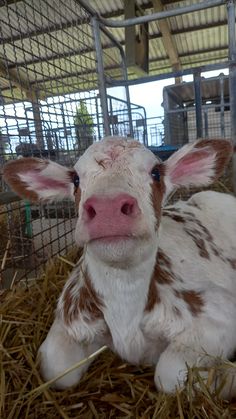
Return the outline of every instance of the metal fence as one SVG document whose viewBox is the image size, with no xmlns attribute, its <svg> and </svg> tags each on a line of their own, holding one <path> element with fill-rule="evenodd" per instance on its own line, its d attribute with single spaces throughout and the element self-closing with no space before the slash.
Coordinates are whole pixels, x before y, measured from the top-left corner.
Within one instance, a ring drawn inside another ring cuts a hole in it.
<svg viewBox="0 0 236 419">
<path fill-rule="evenodd" d="M 229 94 L 229 78 L 224 75 L 220 76 L 206 79 L 202 78 L 199 79 L 200 84 L 201 96 L 200 109 L 197 110 L 197 106 L 193 82 L 185 83 L 169 86 L 164 88 L 164 114 L 165 136 L 164 140 L 166 144 L 182 145 L 195 140 L 199 137 L 212 138 L 231 138 L 231 104 Z M 199 128 L 199 119 L 201 123 Z"/>
<path fill-rule="evenodd" d="M 72 166 L 77 159 L 92 142 L 101 138 L 107 131 L 102 107 L 104 92 L 100 88 L 105 76 L 96 68 L 105 54 L 110 82 L 115 78 L 124 78 L 125 70 L 122 54 L 111 34 L 100 30 L 94 15 L 76 1 L 21 0 L 23 1 L 1 3 L 0 16 L 0 165 L 1 182 L 0 203 L 0 227 L 2 235 L 0 250 L 0 286 L 7 286 L 23 277 L 35 277 L 43 263 L 54 255 L 67 252 L 73 243 L 75 220 L 74 204 L 64 200 L 62 204 L 32 205 L 16 198 L 8 189 L 2 178 L 2 167 L 9 159 L 30 156 L 49 158 L 64 165 Z M 130 108 L 126 102 L 110 97 L 107 103 L 109 115 L 109 130 L 118 134 L 130 135 Z M 134 118 L 145 117 L 143 109 L 133 106 Z M 95 44 L 99 42 L 102 53 L 98 56 Z M 145 142 L 145 132 L 143 127 L 142 138 Z M 110 48 L 101 48 L 108 43 Z"/>
<path fill-rule="evenodd" d="M 94 141 L 98 140 L 105 135 L 116 134 L 134 137 L 145 144 L 160 145 L 167 140 L 168 130 L 163 134 L 163 119 L 148 121 L 143 107 L 131 104 L 129 98 L 129 84 L 123 47 L 106 26 L 123 27 L 181 13 L 180 9 L 171 10 L 152 15 L 142 16 L 122 22 L 103 21 L 85 0 L 24 0 L 9 2 L 5 0 L 0 5 L 0 175 L 5 161 L 22 156 L 34 156 L 52 159 L 62 164 L 73 165 L 78 156 Z M 20 201 L 9 192 L 1 176 L 0 209 L 0 227 L 3 239 L 0 248 L 0 286 L 5 285 L 24 277 L 35 277 L 46 259 L 56 254 L 68 251 L 73 242 L 73 234 L 75 219 L 74 205 L 66 201 L 61 204 L 53 205 L 31 206 L 28 202 Z M 199 105 L 199 100 L 197 106 L 198 117 L 197 124 L 205 118 L 205 129 L 210 133 L 213 116 Z M 107 95 L 106 87 L 123 86 L 125 100 L 121 100 Z M 230 40 L 231 76 L 233 72 L 234 47 L 231 35 Z M 185 7 L 189 11 L 211 6 L 203 3 Z M 190 117 L 187 128 L 189 139 L 192 131 Z M 229 16 L 234 17 L 233 5 L 229 4 Z M 236 74 L 229 83 L 232 94 Z M 185 71 L 170 74 L 177 77 L 183 75 Z M 184 111 L 180 111 L 177 120 L 183 119 Z M 211 5 L 222 4 L 221 0 L 214 0 Z M 230 114 L 235 115 L 236 106 L 232 106 Z"/>
</svg>

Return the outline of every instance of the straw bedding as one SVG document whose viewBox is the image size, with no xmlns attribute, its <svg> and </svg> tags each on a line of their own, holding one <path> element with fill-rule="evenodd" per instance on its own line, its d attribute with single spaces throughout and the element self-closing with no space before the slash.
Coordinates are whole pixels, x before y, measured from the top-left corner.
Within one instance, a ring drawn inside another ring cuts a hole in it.
<svg viewBox="0 0 236 419">
<path fill-rule="evenodd" d="M 214 370 L 210 371 L 207 383 L 203 382 L 200 377 L 197 369 L 189 371 L 189 378 L 186 388 L 173 395 L 166 395 L 157 391 L 154 386 L 153 377 L 154 371 L 152 367 L 146 366 L 137 367 L 126 363 L 107 349 L 102 347 L 100 355 L 96 358 L 78 386 L 70 390 L 58 392 L 50 389 L 41 379 L 36 359 L 37 350 L 44 339 L 52 322 L 57 299 L 70 271 L 80 255 L 80 251 L 76 250 L 65 258 L 57 258 L 49 262 L 41 279 L 29 283 L 27 288 L 23 280 L 10 291 L 2 291 L 0 295 L 1 306 L 0 311 L 0 320 L 1 324 L 0 333 L 0 417 L 4 419 L 23 419 L 80 418 L 84 419 L 101 418 L 128 418 L 143 419 L 156 418 L 160 419 L 173 418 L 236 418 L 236 401 L 229 402 L 220 400 L 217 395 L 212 395 L 209 390 Z M 198 390 L 193 390 L 193 382 L 198 382 Z M 220 186 L 215 189 L 220 190 Z"/>
<path fill-rule="evenodd" d="M 48 265 L 42 278 L 29 284 L 27 289 L 22 281 L 13 290 L 1 292 L 1 328 L 0 332 L 1 380 L 0 395 L 1 417 L 5 419 L 13 419 L 22 418 L 26 419 L 77 418 L 89 419 L 96 418 L 156 418 L 160 419 L 169 418 L 236 418 L 236 403 L 223 401 L 216 396 L 211 395 L 208 388 L 211 378 L 212 370 L 209 376 L 208 384 L 201 381 L 197 370 L 189 372 L 189 381 L 187 387 L 174 395 L 165 395 L 156 391 L 153 380 L 153 368 L 149 366 L 138 367 L 127 364 L 107 349 L 102 348 L 101 354 L 97 357 L 77 387 L 66 391 L 59 392 L 51 390 L 43 382 L 40 376 L 36 358 L 37 350 L 44 338 L 52 322 L 57 299 L 74 261 L 78 259 L 78 252 L 74 251 L 70 256 L 51 261 Z M 192 382 L 197 380 L 200 389 L 197 393 L 192 390 Z"/>
</svg>

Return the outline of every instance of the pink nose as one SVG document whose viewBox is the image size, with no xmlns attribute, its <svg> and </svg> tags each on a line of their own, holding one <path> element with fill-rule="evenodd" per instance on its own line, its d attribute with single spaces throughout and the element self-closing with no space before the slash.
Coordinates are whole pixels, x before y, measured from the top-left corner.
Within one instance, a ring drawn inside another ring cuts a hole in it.
<svg viewBox="0 0 236 419">
<path fill-rule="evenodd" d="M 115 236 L 130 236 L 133 232 L 135 222 L 140 212 L 140 210 L 136 199 L 128 194 L 120 194 L 113 198 L 109 198 L 105 196 L 92 196 L 84 203 L 83 212 L 83 218 L 89 233 L 91 239 Z"/>
</svg>

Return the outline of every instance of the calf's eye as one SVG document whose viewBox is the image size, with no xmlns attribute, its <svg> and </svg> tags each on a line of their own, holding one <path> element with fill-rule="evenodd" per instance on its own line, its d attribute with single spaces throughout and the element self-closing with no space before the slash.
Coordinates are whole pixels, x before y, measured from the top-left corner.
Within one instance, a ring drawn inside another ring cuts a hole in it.
<svg viewBox="0 0 236 419">
<path fill-rule="evenodd" d="M 156 167 L 154 167 L 151 172 L 151 175 L 154 180 L 159 182 L 160 180 L 160 172 L 158 168 Z"/>
<path fill-rule="evenodd" d="M 76 174 L 74 174 L 73 179 L 73 181 L 75 188 L 78 188 L 80 183 L 80 179 L 78 175 Z"/>
</svg>

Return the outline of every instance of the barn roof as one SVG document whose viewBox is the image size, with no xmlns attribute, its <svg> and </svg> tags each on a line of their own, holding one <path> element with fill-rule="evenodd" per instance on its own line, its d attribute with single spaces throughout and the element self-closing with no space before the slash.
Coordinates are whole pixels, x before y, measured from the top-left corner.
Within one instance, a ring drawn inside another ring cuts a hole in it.
<svg viewBox="0 0 236 419">
<path fill-rule="evenodd" d="M 206 103 L 209 101 L 219 104 L 221 99 L 221 92 L 223 91 L 224 100 L 226 103 L 229 98 L 229 80 L 227 76 L 222 75 L 219 77 L 206 78 L 202 77 L 201 82 L 201 95 L 202 103 Z M 176 109 L 176 104 L 181 106 L 186 105 L 193 105 L 195 102 L 194 82 L 184 82 L 184 83 L 167 86 L 164 89 L 171 99 L 172 109 Z"/>
<path fill-rule="evenodd" d="M 27 99 L 34 100 L 37 95 L 41 100 L 54 95 L 70 93 L 82 90 L 88 90 L 97 87 L 96 62 L 92 28 L 89 22 L 88 14 L 80 5 L 79 0 L 4 0 L 0 0 L 0 88 L 6 100 L 19 99 Z M 226 3 L 218 6 L 149 23 L 149 71 L 148 76 L 170 73 L 173 69 L 185 69 L 228 61 L 228 39 L 227 12 Z M 103 56 L 106 74 L 109 78 L 120 80 L 122 76 L 120 57 L 118 51 L 105 34 L 102 35 Z M 184 0 L 180 1 L 172 0 L 137 0 L 138 14 L 150 14 L 162 10 L 169 10 L 201 2 L 197 0 Z M 124 20 L 124 2 L 120 0 L 90 0 L 89 3 L 104 19 Z M 108 28 L 124 48 L 125 41 L 125 28 Z M 128 69 L 129 79 L 135 79 L 139 77 L 135 71 Z"/>
</svg>

